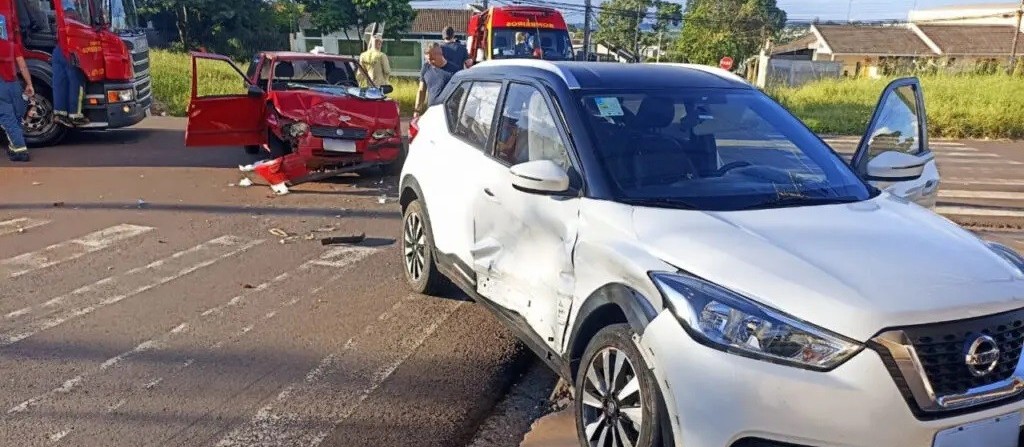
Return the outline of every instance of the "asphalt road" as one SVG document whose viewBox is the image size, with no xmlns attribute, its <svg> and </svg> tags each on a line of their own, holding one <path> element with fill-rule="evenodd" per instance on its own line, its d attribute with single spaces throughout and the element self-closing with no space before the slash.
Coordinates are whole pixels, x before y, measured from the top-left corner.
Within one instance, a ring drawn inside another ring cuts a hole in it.
<svg viewBox="0 0 1024 447">
<path fill-rule="evenodd" d="M 397 241 L 401 223 L 392 178 L 381 182 L 350 177 L 298 187 L 290 196 L 271 198 L 266 186 L 238 187 L 237 164 L 251 162 L 240 149 L 183 149 L 180 120 L 153 118 L 138 129 L 82 136 L 80 143 L 35 150 L 32 164 L 14 166 L 0 161 L 0 395 L 0 445 L 130 446 L 153 445 L 454 446 L 468 441 L 528 358 L 509 332 L 480 306 L 457 299 L 427 298 L 409 293 L 403 282 Z M 366 233 L 362 246 L 321 246 L 320 236 Z M 297 237 L 283 241 L 269 230 L 277 228 Z"/>
<path fill-rule="evenodd" d="M 180 119 L 152 118 L 136 129 L 80 136 L 77 143 L 36 150 L 31 165 L 0 165 L 0 445 L 132 446 L 151 445 L 457 446 L 467 441 L 529 357 L 501 325 L 478 305 L 458 299 L 427 298 L 409 293 L 403 283 L 397 242 L 400 226 L 394 179 L 361 179 L 354 176 L 295 187 L 291 195 L 273 198 L 265 186 L 238 187 L 238 164 L 252 162 L 240 149 L 183 149 Z M 934 143 L 944 180 L 940 212 L 1024 250 L 1024 150 L 1024 143 L 947 142 Z M 359 246 L 322 247 L 319 237 L 365 232 L 368 241 Z M 843 139 L 834 142 L 839 151 L 852 145 Z M 293 235 L 283 241 L 272 228 Z"/>
</svg>

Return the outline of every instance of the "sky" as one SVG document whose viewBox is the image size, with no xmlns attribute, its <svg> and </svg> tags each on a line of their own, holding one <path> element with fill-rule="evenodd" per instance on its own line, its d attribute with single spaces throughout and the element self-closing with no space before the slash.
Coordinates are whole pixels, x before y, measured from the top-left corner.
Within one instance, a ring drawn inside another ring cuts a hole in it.
<svg viewBox="0 0 1024 447">
<path fill-rule="evenodd" d="M 787 12 L 789 19 L 805 21 L 817 18 L 824 21 L 831 20 L 835 21 L 856 20 L 906 20 L 909 10 L 954 5 L 964 5 L 986 3 L 1013 3 L 1013 1 L 985 0 L 777 0 L 779 7 Z M 429 0 L 429 1 L 412 1 L 413 7 L 452 8 L 462 8 L 468 1 Z M 583 0 L 558 0 L 564 2 L 583 4 Z M 496 4 L 511 3 L 511 0 L 491 1 Z M 579 20 L 573 17 L 566 17 L 570 21 L 575 22 L 583 20 L 581 14 Z M 684 4 L 686 0 L 668 0 Z M 595 6 L 603 0 L 593 0 Z M 474 0 L 477 4 L 482 0 Z"/>
</svg>

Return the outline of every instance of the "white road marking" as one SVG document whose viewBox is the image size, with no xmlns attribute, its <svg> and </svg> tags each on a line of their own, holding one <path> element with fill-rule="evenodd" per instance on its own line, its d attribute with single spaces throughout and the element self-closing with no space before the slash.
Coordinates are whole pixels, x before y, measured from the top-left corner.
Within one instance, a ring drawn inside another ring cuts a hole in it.
<svg viewBox="0 0 1024 447">
<path fill-rule="evenodd" d="M 21 218 L 17 218 L 4 221 L 0 221 L 0 236 L 11 234 L 48 224 L 51 221 L 44 219 L 27 218 L 23 217 Z"/>
<path fill-rule="evenodd" d="M 424 328 L 405 332 L 415 334 L 409 342 L 403 342 L 401 347 L 382 353 L 390 358 L 369 377 L 365 387 L 356 391 L 356 395 L 334 400 L 325 414 L 310 415 L 310 402 L 320 401 L 326 396 L 338 393 L 328 378 L 346 368 L 341 362 L 349 351 L 358 347 L 358 339 L 376 328 L 374 323 L 364 329 L 362 333 L 350 339 L 337 351 L 323 358 L 319 364 L 307 374 L 303 381 L 287 386 L 272 402 L 260 409 L 248 423 L 234 430 L 219 441 L 216 447 L 253 446 L 318 446 L 335 427 L 352 415 L 362 402 L 381 386 L 438 328 L 448 320 L 464 302 L 457 302 L 446 308 Z M 396 310 L 417 296 L 411 296 L 398 302 L 377 321 L 383 321 L 392 318 Z"/>
<path fill-rule="evenodd" d="M 1013 179 L 987 178 L 980 177 L 976 178 L 942 178 L 941 181 L 944 184 L 984 185 L 989 186 L 1024 186 L 1024 179 Z"/>
<path fill-rule="evenodd" d="M 251 289 L 245 289 L 243 293 L 214 308 L 212 312 L 203 312 L 200 316 L 179 324 L 161 335 L 141 343 L 134 348 L 105 361 L 96 368 L 66 381 L 59 387 L 33 397 L 8 410 L 7 415 L 22 413 L 51 397 L 60 394 L 67 394 L 82 384 L 86 379 L 111 368 L 139 354 L 155 351 L 163 348 L 177 336 L 195 333 L 202 323 L 214 324 L 228 309 L 244 302 L 247 296 L 268 288 L 272 285 L 291 277 L 287 274 L 282 274 Z M 304 271 L 328 261 L 331 268 L 335 269 L 356 263 L 379 251 L 377 248 L 355 247 L 343 247 L 333 248 L 323 253 L 319 258 L 308 261 L 297 267 L 295 271 Z M 174 374 L 194 364 L 195 359 L 189 357 L 170 373 Z M 107 407 L 109 411 L 113 411 L 127 404 L 127 397 Z M 345 273 L 338 272 L 326 280 L 327 283 L 340 279 Z M 300 299 L 294 298 L 281 303 L 282 308 L 297 303 Z M 209 348 L 213 350 L 218 349 L 226 343 L 222 339 Z M 263 321 L 276 315 L 276 311 L 263 315 Z M 146 381 L 141 387 L 153 386 L 151 381 Z"/>
<path fill-rule="evenodd" d="M 965 144 L 960 142 L 939 140 L 929 139 L 929 146 L 936 146 L 959 147 L 965 146 Z M 822 138 L 827 142 L 832 143 L 830 142 L 853 144 L 859 144 L 860 140 L 859 138 Z"/>
<path fill-rule="evenodd" d="M 0 334 L 0 347 L 7 346 L 64 323 L 170 282 L 262 243 L 262 240 L 251 240 L 230 236 L 222 236 L 139 268 L 132 269 L 120 275 L 103 279 L 94 284 L 82 287 L 65 295 L 54 298 L 38 306 L 32 306 L 9 313 L 5 317 L 9 322 Z"/>
<path fill-rule="evenodd" d="M 937 154 L 938 157 L 953 157 L 976 158 L 1001 158 L 998 154 L 991 153 L 975 152 L 942 152 Z"/>
<path fill-rule="evenodd" d="M 1016 161 L 998 159 L 1000 160 L 984 159 L 969 159 L 947 158 L 939 161 L 939 165 L 958 164 L 989 165 L 1022 165 L 1024 163 Z"/>
<path fill-rule="evenodd" d="M 1024 210 L 985 208 L 962 206 L 936 206 L 934 211 L 940 214 L 947 215 L 974 216 L 999 217 L 1024 217 Z"/>
<path fill-rule="evenodd" d="M 150 227 L 126 224 L 121 224 L 74 239 L 55 244 L 38 251 L 30 252 L 0 261 L 0 278 L 9 277 L 13 278 L 24 274 L 78 258 L 87 254 L 107 248 L 120 241 L 143 234 L 154 229 Z"/>
<path fill-rule="evenodd" d="M 994 191 L 951 190 L 947 189 L 940 189 L 938 193 L 939 197 L 952 198 L 992 199 L 1003 200 L 1024 200 L 1024 193 L 1020 192 Z"/>
<path fill-rule="evenodd" d="M 68 430 L 63 430 L 59 432 L 48 435 L 48 438 L 50 442 L 54 443 L 58 442 L 65 437 L 70 433 L 70 429 Z"/>
</svg>

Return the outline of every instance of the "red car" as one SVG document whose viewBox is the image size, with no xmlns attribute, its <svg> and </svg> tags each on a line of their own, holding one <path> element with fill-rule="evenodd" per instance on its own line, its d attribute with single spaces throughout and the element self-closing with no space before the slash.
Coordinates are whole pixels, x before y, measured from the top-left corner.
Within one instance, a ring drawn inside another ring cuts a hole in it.
<svg viewBox="0 0 1024 447">
<path fill-rule="evenodd" d="M 192 53 L 192 92 L 185 138 L 185 146 L 244 146 L 247 153 L 256 154 L 265 151 L 276 158 L 240 168 L 244 171 L 254 170 L 267 180 L 277 193 L 287 193 L 287 185 L 346 172 L 369 173 L 400 164 L 403 145 L 401 134 L 398 103 L 385 96 L 393 90 L 390 85 L 360 88 L 355 74 L 364 70 L 351 56 L 288 52 L 264 52 L 257 55 L 246 75 L 226 56 L 204 53 Z M 247 89 L 247 94 L 200 96 L 196 70 L 198 58 L 230 64 Z"/>
</svg>

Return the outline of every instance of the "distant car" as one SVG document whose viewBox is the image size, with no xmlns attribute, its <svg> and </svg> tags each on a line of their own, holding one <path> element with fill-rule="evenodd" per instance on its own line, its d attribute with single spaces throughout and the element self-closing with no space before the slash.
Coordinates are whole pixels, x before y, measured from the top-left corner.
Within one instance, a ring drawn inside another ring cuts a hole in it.
<svg viewBox="0 0 1024 447">
<path fill-rule="evenodd" d="M 349 168 L 365 172 L 401 162 L 402 144 L 398 102 L 385 96 L 393 90 L 390 85 L 360 88 L 355 75 L 364 69 L 351 57 L 338 55 L 286 52 L 264 52 L 257 54 L 245 74 L 225 56 L 193 52 L 193 91 L 188 113 L 186 146 L 242 146 L 250 155 L 264 151 L 274 156 L 282 156 L 297 150 L 309 160 L 310 168 L 338 169 Z M 247 90 L 247 94 L 203 96 L 198 94 L 202 80 L 197 78 L 195 59 L 206 59 L 230 64 Z"/>
<path fill-rule="evenodd" d="M 789 447 L 1018 447 L 1024 398 L 1024 259 L 1008 247 L 984 241 L 926 208 L 934 203 L 939 176 L 928 142 L 921 85 L 913 77 L 895 81 L 886 88 L 851 166 L 788 111 L 737 76 L 715 67 L 518 60 L 486 62 L 454 75 L 439 104 L 421 114 L 401 177 L 400 200 L 404 217 L 401 252 L 408 284 L 417 292 L 440 293 L 449 281 L 489 308 L 575 388 L 577 431 L 584 446 Z"/>
</svg>

